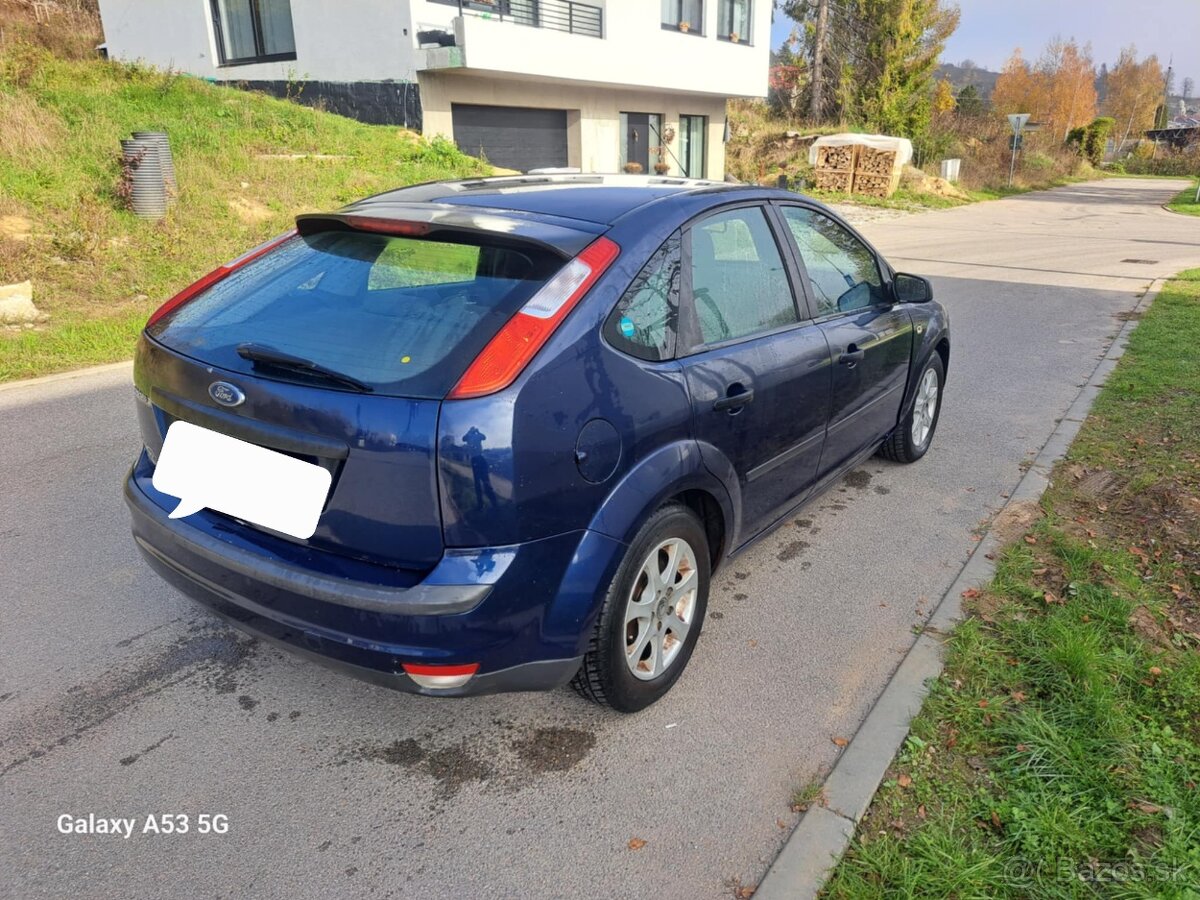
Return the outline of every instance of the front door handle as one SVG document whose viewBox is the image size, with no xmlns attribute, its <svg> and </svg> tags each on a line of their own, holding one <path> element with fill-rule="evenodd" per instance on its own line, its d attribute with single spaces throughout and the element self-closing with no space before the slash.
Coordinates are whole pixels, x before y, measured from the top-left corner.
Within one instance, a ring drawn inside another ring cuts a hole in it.
<svg viewBox="0 0 1200 900">
<path fill-rule="evenodd" d="M 754 393 L 752 389 L 738 389 L 741 385 L 735 385 L 730 387 L 726 396 L 715 401 L 713 405 L 714 411 L 727 411 L 735 413 L 753 401 Z"/>
<path fill-rule="evenodd" d="M 838 362 L 849 367 L 853 367 L 858 363 L 864 360 L 866 352 L 855 344 L 851 343 L 843 354 L 839 355 Z"/>
</svg>

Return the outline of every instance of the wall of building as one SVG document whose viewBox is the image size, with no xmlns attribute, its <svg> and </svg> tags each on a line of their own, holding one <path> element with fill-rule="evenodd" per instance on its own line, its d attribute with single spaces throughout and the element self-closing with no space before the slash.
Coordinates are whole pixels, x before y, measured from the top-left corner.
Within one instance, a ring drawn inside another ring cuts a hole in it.
<svg viewBox="0 0 1200 900">
<path fill-rule="evenodd" d="M 680 115 L 708 115 L 706 177 L 720 180 L 725 174 L 725 100 L 721 97 L 653 91 L 619 90 L 603 87 L 488 77 L 462 71 L 422 72 L 420 80 L 424 134 L 453 137 L 452 103 L 567 109 L 568 113 L 568 164 L 587 172 L 611 173 L 619 171 L 621 143 L 620 112 L 662 113 L 664 126 L 673 128 L 678 135 Z M 680 174 L 677 162 L 668 155 L 670 174 Z M 679 155 L 679 137 L 669 148 Z"/>
<path fill-rule="evenodd" d="M 740 36 L 739 44 L 717 38 L 718 1 L 705 2 L 704 35 L 662 28 L 661 4 L 652 0 L 606 0 L 604 39 L 523 25 L 493 17 L 466 14 L 462 18 L 460 64 L 471 69 L 626 86 L 653 86 L 661 89 L 705 93 L 729 97 L 766 97 L 769 65 L 771 0 L 755 0 L 751 18 L 752 34 Z M 414 17 L 428 16 L 445 6 L 427 0 L 412 0 Z M 417 67 L 424 68 L 437 59 L 426 54 Z"/>
<path fill-rule="evenodd" d="M 220 66 L 209 0 L 100 0 L 100 10 L 110 57 L 126 61 L 141 61 L 163 69 L 173 69 L 217 80 L 248 81 L 414 81 L 415 40 L 408 0 L 354 0 L 350 3 L 321 0 L 291 0 L 297 59 L 290 61 Z M 445 7 L 448 21 L 457 10 Z"/>
</svg>

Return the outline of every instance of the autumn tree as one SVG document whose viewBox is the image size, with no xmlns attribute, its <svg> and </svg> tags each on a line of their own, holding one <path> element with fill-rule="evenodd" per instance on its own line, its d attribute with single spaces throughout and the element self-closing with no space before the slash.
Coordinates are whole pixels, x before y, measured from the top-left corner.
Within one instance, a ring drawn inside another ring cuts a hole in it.
<svg viewBox="0 0 1200 900">
<path fill-rule="evenodd" d="M 1087 124 L 1095 118 L 1097 106 L 1096 72 L 1088 45 L 1081 47 L 1073 40 L 1055 38 L 1048 45 L 1035 65 L 1029 65 L 1018 48 L 1006 64 L 997 82 L 992 98 L 993 109 L 1002 114 L 1023 112 L 1030 114 L 1033 121 L 1049 126 L 1065 141 L 1072 128 Z"/>
<path fill-rule="evenodd" d="M 948 79 L 944 78 L 937 82 L 934 92 L 932 104 L 934 116 L 944 115 L 954 111 L 957 104 L 952 85 Z"/>
<path fill-rule="evenodd" d="M 1021 49 L 1017 48 L 1004 66 L 997 80 L 991 96 L 992 107 L 998 113 L 1004 115 L 1015 113 L 1029 113 L 1035 121 L 1040 121 L 1046 102 L 1046 92 L 1041 78 L 1024 58 Z"/>
<path fill-rule="evenodd" d="M 1131 135 L 1139 135 L 1153 126 L 1156 112 L 1163 98 L 1164 74 L 1156 56 L 1152 55 L 1139 62 L 1135 46 L 1130 46 L 1122 50 L 1116 65 L 1109 70 L 1104 112 L 1116 121 L 1115 134 L 1120 135 L 1120 146 L 1123 147 Z"/>
<path fill-rule="evenodd" d="M 1094 121 L 1097 112 L 1096 71 L 1091 55 L 1090 46 L 1079 47 L 1074 40 L 1065 41 L 1056 37 L 1048 45 L 1038 63 L 1036 74 L 1040 79 L 1045 94 L 1043 121 L 1065 140 L 1072 128 Z"/>
</svg>

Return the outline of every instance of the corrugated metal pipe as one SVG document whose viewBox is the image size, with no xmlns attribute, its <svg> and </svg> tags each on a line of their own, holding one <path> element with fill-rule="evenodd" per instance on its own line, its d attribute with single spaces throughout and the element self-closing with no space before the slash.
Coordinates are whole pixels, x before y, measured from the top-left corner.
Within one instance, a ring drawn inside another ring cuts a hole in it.
<svg viewBox="0 0 1200 900">
<path fill-rule="evenodd" d="M 160 219 L 165 215 L 168 207 L 175 199 L 177 192 L 174 166 L 167 135 L 162 132 L 140 132 L 134 132 L 132 139 L 122 140 L 121 144 L 125 166 L 130 174 L 130 200 L 133 212 L 141 218 Z"/>
</svg>

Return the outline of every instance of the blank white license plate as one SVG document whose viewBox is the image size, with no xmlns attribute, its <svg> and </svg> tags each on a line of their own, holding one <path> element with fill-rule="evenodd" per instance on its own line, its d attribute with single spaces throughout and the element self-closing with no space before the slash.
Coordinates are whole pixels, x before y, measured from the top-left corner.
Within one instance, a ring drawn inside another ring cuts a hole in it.
<svg viewBox="0 0 1200 900">
<path fill-rule="evenodd" d="M 182 421 L 176 421 L 169 427 L 152 481 L 157 491 L 181 498 L 170 518 L 181 518 L 208 508 L 302 539 L 307 539 L 314 533 L 331 484 L 331 474 L 322 467 Z"/>
</svg>

